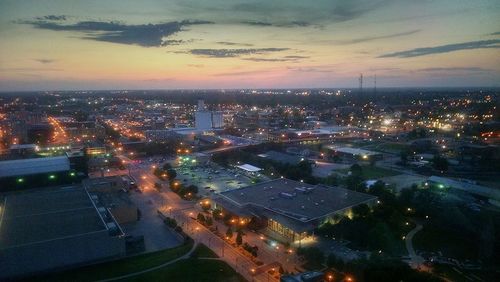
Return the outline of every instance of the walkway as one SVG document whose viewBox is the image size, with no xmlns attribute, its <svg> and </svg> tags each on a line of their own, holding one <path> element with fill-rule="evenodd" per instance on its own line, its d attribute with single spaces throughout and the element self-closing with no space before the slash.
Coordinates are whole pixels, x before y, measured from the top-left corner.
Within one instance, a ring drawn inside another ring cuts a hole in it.
<svg viewBox="0 0 500 282">
<path fill-rule="evenodd" d="M 423 228 L 422 224 L 416 222 L 417 226 L 408 233 L 405 238 L 405 243 L 410 259 L 410 266 L 414 268 L 418 268 L 424 261 L 424 260 L 421 256 L 417 255 L 414 249 L 412 240 L 413 240 L 414 235 L 418 232 Z"/>
</svg>

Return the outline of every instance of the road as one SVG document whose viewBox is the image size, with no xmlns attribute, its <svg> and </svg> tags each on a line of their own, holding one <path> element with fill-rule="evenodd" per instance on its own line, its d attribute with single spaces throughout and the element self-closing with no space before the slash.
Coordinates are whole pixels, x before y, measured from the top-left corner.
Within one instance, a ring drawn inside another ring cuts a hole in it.
<svg viewBox="0 0 500 282">
<path fill-rule="evenodd" d="M 410 266 L 413 268 L 419 268 L 423 263 L 425 261 L 421 256 L 417 255 L 413 247 L 413 241 L 412 241 L 415 234 L 419 232 L 424 227 L 419 223 L 415 223 L 418 225 L 408 233 L 405 238 L 405 243 L 410 259 Z"/>
</svg>

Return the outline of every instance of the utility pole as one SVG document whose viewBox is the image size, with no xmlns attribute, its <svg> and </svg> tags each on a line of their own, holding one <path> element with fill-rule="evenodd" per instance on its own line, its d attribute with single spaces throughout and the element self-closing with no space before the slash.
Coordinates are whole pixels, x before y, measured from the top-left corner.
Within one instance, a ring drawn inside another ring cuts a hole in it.
<svg viewBox="0 0 500 282">
<path fill-rule="evenodd" d="M 363 91 L 363 74 L 361 73 L 359 77 L 359 89 L 361 95 Z"/>
</svg>

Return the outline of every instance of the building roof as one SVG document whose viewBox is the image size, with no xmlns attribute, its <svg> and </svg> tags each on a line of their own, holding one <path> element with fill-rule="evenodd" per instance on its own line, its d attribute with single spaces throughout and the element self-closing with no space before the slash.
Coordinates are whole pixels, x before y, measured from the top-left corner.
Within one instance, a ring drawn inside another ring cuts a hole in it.
<svg viewBox="0 0 500 282">
<path fill-rule="evenodd" d="M 250 209 L 267 217 L 277 221 L 297 231 L 306 230 L 313 228 L 316 220 L 324 218 L 333 214 L 363 203 L 367 203 L 377 200 L 375 196 L 338 187 L 319 185 L 312 185 L 287 179 L 281 179 L 281 178 L 233 190 L 220 193 L 220 199 L 214 199 L 217 203 L 221 200 L 231 202 L 233 207 L 238 207 L 242 209 Z M 224 202 L 219 203 L 224 207 Z"/>
<path fill-rule="evenodd" d="M 88 233 L 106 230 L 106 227 L 85 190 L 79 187 L 65 187 L 47 191 L 39 192 L 19 193 L 7 196 L 3 206 L 3 218 L 0 224 L 0 249 L 35 243 L 48 240 L 52 240 L 81 235 Z"/>
<path fill-rule="evenodd" d="M 375 155 L 379 155 L 382 153 L 366 150 L 357 148 L 345 147 L 327 146 L 329 149 L 340 152 L 355 155 L 368 155 L 366 156 Z"/>
<path fill-rule="evenodd" d="M 8 177 L 35 174 L 55 172 L 66 171 L 70 170 L 70 164 L 69 159 L 65 156 L 59 156 L 57 157 L 37 158 L 27 159 L 23 159 L 3 161 L 0 162 L 0 177 Z"/>
<path fill-rule="evenodd" d="M 246 171 L 251 172 L 257 172 L 262 170 L 261 168 L 253 166 L 253 165 L 248 164 L 245 164 L 237 166 L 239 168 Z"/>
</svg>

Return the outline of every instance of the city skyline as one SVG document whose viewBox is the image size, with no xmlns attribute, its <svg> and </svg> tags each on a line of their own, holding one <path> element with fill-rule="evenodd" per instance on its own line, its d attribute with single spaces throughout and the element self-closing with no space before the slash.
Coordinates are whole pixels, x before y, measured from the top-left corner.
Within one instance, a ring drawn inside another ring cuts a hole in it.
<svg viewBox="0 0 500 282">
<path fill-rule="evenodd" d="M 500 6 L 496 1 L 457 2 L 453 1 L 414 2 L 410 1 L 318 1 L 313 4 L 303 1 L 290 2 L 280 1 L 140 1 L 73 2 L 61 1 L 1 1 L 0 7 L 0 91 L 130 89 L 235 88 L 358 87 L 358 76 L 363 72 L 365 88 L 373 87 L 376 74 L 378 87 L 499 86 L 500 68 L 500 31 L 498 25 Z"/>
</svg>

